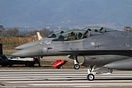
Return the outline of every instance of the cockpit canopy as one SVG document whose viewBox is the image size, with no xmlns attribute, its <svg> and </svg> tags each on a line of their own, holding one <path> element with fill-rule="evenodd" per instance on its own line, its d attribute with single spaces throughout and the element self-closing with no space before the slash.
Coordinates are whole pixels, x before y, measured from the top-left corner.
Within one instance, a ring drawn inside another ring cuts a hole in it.
<svg viewBox="0 0 132 88">
<path fill-rule="evenodd" d="M 47 37 L 50 38 L 54 38 L 53 41 L 64 41 L 77 40 L 85 38 L 89 38 L 87 37 L 91 36 L 91 32 L 96 32 L 103 33 L 107 32 L 106 28 L 102 27 L 98 28 L 100 27 L 96 28 L 88 28 L 90 27 L 86 28 L 80 30 L 80 29 L 66 30 L 60 30 L 55 32 L 49 36 Z"/>
</svg>

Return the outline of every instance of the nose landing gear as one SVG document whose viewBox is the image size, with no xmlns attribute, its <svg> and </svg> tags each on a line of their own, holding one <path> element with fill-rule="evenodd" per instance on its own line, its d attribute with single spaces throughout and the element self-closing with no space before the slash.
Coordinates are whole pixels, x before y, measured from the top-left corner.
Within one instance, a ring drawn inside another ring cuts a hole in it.
<svg viewBox="0 0 132 88">
<path fill-rule="evenodd" d="M 85 57 L 84 56 L 74 55 L 70 55 L 67 57 L 74 60 L 74 69 L 76 70 L 80 69 L 80 66 L 84 63 L 85 59 Z"/>
<path fill-rule="evenodd" d="M 74 69 L 77 70 L 81 67 L 80 66 L 79 64 L 74 64 Z"/>
<path fill-rule="evenodd" d="M 74 69 L 76 70 L 80 69 L 80 66 L 76 59 L 74 59 Z"/>
</svg>

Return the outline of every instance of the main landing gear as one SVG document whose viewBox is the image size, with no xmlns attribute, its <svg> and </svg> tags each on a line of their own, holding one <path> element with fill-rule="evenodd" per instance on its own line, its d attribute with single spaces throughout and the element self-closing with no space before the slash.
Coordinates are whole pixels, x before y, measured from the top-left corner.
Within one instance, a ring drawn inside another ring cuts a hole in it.
<svg viewBox="0 0 132 88">
<path fill-rule="evenodd" d="M 94 74 L 89 74 L 88 73 L 87 78 L 89 81 L 93 81 L 95 78 Z"/>
<path fill-rule="evenodd" d="M 88 73 L 87 78 L 89 81 L 93 81 L 95 78 L 94 74 L 96 74 L 92 71 L 94 71 L 94 67 L 96 66 L 90 66 L 89 70 L 88 68 Z"/>
<path fill-rule="evenodd" d="M 94 74 L 95 76 L 95 72 L 93 72 L 95 67 L 96 66 L 91 65 L 90 67 L 89 65 L 87 78 L 89 81 L 93 81 L 95 78 Z M 80 65 L 82 65 L 82 63 L 79 63 L 79 62 L 76 55 L 74 56 L 70 55 L 72 56 L 68 57 L 74 60 L 74 69 L 76 70 L 80 69 Z M 83 56 L 83 58 L 84 58 L 84 57 Z"/>
</svg>

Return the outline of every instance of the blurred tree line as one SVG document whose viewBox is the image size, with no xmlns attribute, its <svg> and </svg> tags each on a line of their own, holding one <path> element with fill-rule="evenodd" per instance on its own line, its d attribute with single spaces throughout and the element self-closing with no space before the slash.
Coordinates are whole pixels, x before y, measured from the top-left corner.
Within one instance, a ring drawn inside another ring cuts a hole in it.
<svg viewBox="0 0 132 88">
<path fill-rule="evenodd" d="M 39 30 L 33 30 L 27 31 L 29 30 L 24 31 L 20 30 L 17 28 L 4 28 L 4 26 L 2 25 L 0 25 L 0 37 L 34 37 L 36 34 L 36 32 L 40 32 L 40 33 L 43 37 L 47 37 L 49 34 L 53 33 L 53 31 L 49 29 L 44 28 Z"/>
</svg>

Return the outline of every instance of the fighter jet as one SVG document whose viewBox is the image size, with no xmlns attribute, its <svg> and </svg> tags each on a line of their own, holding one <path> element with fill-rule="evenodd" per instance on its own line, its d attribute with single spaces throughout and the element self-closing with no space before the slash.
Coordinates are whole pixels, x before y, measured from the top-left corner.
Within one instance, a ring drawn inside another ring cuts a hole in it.
<svg viewBox="0 0 132 88">
<path fill-rule="evenodd" d="M 35 45 L 36 46 L 29 47 L 25 49 L 23 49 L 12 54 L 13 56 L 26 57 L 48 56 L 67 55 L 69 55 L 69 58 L 74 60 L 74 68 L 79 70 L 80 66 L 84 66 L 88 68 L 88 72 L 87 79 L 91 81 L 95 79 L 95 74 L 99 73 L 98 72 L 97 70 L 102 68 L 106 68 L 109 73 L 113 73 L 113 69 L 126 70 L 132 70 L 132 32 L 113 30 L 108 30 L 103 27 L 99 28 L 101 29 L 89 29 L 89 28 L 83 33 L 81 37 L 77 38 L 76 37 L 80 36 L 78 32 L 78 35 L 74 35 L 74 30 L 72 34 L 67 34 L 68 36 L 59 35 L 58 37 L 52 38 L 48 38 L 48 41 L 44 41 L 43 43 Z"/>
<path fill-rule="evenodd" d="M 26 43 L 16 47 L 15 49 L 17 50 L 21 50 L 29 47 L 34 46 L 38 44 L 40 44 L 43 43 L 44 41 L 52 40 L 53 38 L 56 38 L 59 37 L 60 35 L 63 35 L 63 36 L 69 36 L 70 33 L 71 35 L 75 36 L 76 35 L 79 33 L 79 36 L 77 37 L 78 38 L 82 37 L 82 34 L 85 32 L 86 28 L 84 28 L 83 30 L 74 29 L 74 30 L 58 30 L 58 31 L 56 31 L 53 33 L 52 34 L 45 38 L 42 38 L 42 37 L 39 32 L 37 32 L 38 40 L 32 42 Z M 75 32 L 73 33 L 73 31 Z M 74 34 L 75 33 L 75 34 Z"/>
</svg>

